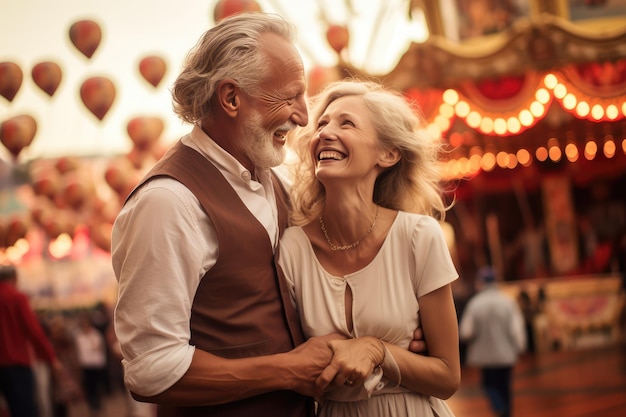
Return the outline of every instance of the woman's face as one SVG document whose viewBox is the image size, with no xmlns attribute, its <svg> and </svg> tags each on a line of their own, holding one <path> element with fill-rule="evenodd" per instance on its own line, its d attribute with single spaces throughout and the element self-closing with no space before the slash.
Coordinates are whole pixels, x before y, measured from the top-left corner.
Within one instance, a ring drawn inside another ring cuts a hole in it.
<svg viewBox="0 0 626 417">
<path fill-rule="evenodd" d="M 375 179 L 382 169 L 379 165 L 380 159 L 385 153 L 380 146 L 372 119 L 372 115 L 361 96 L 347 96 L 335 100 L 331 102 L 317 121 L 317 129 L 310 142 L 311 155 L 314 159 L 316 176 L 323 182 L 325 178 L 340 178 L 361 179 L 373 174 Z"/>
</svg>

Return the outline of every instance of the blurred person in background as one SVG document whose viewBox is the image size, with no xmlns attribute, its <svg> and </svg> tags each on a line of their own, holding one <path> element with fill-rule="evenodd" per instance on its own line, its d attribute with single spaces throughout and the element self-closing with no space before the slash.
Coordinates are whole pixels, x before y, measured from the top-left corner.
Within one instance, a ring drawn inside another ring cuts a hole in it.
<svg viewBox="0 0 626 417">
<path fill-rule="evenodd" d="M 103 407 L 103 397 L 106 392 L 108 375 L 107 368 L 107 351 L 105 338 L 102 334 L 94 325 L 86 312 L 79 316 L 78 320 L 78 325 L 74 332 L 74 338 L 78 360 L 81 370 L 81 379 L 83 391 L 89 408 L 92 415 L 98 415 L 101 411 Z"/>
<path fill-rule="evenodd" d="M 45 333 L 36 314 L 31 307 L 27 296 L 17 288 L 18 272 L 14 265 L 1 265 L 0 271 L 0 394 L 4 395 L 11 417 L 38 417 L 39 413 L 37 405 L 35 376 L 33 370 L 33 362 L 37 359 L 50 365 L 54 378 L 63 373 L 63 366 L 57 357 L 52 346 Z"/>
<path fill-rule="evenodd" d="M 58 357 L 64 367 L 65 371 L 62 377 L 53 381 L 52 392 L 52 397 L 53 413 L 54 417 L 69 417 L 70 413 L 70 404 L 84 400 L 83 393 L 79 383 L 81 379 L 81 371 L 73 336 L 66 320 L 62 313 L 58 313 L 50 319 L 48 326 L 49 338 Z"/>
<path fill-rule="evenodd" d="M 459 329 L 459 338 L 467 343 L 467 354 L 466 361 L 467 365 L 479 368 L 481 373 L 481 384 L 486 393 L 493 410 L 498 417 L 510 417 L 512 413 L 513 398 L 512 394 L 513 370 L 519 356 L 526 348 L 526 332 L 524 318 L 517 301 L 506 294 L 497 286 L 495 272 L 493 268 L 486 266 L 479 270 L 476 278 L 477 292 L 469 301 L 461 318 Z"/>
</svg>

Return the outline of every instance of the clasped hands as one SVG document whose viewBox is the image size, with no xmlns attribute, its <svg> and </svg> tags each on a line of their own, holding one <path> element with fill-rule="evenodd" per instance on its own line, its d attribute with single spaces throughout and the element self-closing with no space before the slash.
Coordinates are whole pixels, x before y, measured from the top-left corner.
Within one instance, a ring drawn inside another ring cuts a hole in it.
<svg viewBox="0 0 626 417">
<path fill-rule="evenodd" d="M 327 343 L 333 354 L 330 362 L 316 380 L 316 384 L 320 389 L 324 391 L 331 385 L 360 386 L 376 367 L 381 365 L 385 356 L 385 351 L 382 342 L 378 339 L 374 337 L 363 337 L 355 339 L 343 339 L 332 340 Z"/>
<path fill-rule="evenodd" d="M 296 381 L 292 389 L 303 394 L 317 399 L 321 398 L 325 391 L 334 386 L 345 385 L 360 386 L 372 372 L 375 367 L 381 363 L 384 357 L 383 348 L 380 340 L 374 337 L 366 337 L 355 339 L 348 339 L 344 336 L 339 334 L 330 334 L 323 336 L 313 337 L 290 352 L 290 356 L 294 358 L 292 373 Z M 410 352 L 419 353 L 426 353 L 426 346 L 421 329 L 416 329 L 409 347 Z"/>
</svg>

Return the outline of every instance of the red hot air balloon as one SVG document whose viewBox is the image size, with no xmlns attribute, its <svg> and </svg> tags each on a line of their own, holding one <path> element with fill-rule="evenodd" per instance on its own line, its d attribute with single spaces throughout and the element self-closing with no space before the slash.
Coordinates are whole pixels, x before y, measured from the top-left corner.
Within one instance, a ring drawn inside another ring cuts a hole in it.
<svg viewBox="0 0 626 417">
<path fill-rule="evenodd" d="M 15 244 L 19 239 L 26 237 L 28 231 L 28 227 L 27 220 L 21 217 L 15 216 L 9 221 L 8 226 L 6 232 L 6 242 L 7 246 L 11 246 Z"/>
<path fill-rule="evenodd" d="M 315 66 L 308 72 L 307 77 L 307 93 L 311 96 L 316 94 L 328 83 L 339 80 L 341 77 L 340 70 L 336 67 Z"/>
<path fill-rule="evenodd" d="M 16 159 L 21 151 L 32 142 L 37 130 L 37 124 L 35 119 L 29 115 L 20 115 L 9 119 L 0 124 L 0 140 L 3 144 Z"/>
<path fill-rule="evenodd" d="M 231 15 L 242 12 L 255 11 L 262 11 L 258 3 L 254 0 L 219 0 L 216 4 L 214 10 L 214 22 L 217 22 L 222 19 Z"/>
<path fill-rule="evenodd" d="M 12 62 L 0 62 L 0 94 L 10 102 L 11 102 L 19 90 L 21 86 L 23 78 L 23 74 L 21 68 L 16 64 Z"/>
<path fill-rule="evenodd" d="M 92 77 L 83 82 L 80 91 L 80 96 L 85 106 L 91 112 L 100 120 L 102 120 L 109 110 L 116 96 L 116 90 L 112 81 L 105 77 Z"/>
<path fill-rule="evenodd" d="M 149 56 L 142 58 L 139 64 L 139 71 L 145 80 L 149 82 L 153 87 L 157 87 L 163 78 L 167 68 L 166 63 L 164 59 L 158 56 Z"/>
<path fill-rule="evenodd" d="M 33 190 L 36 195 L 46 197 L 50 199 L 54 199 L 60 189 L 60 175 L 55 172 L 47 172 L 46 174 L 38 176 L 32 180 L 32 186 Z"/>
<path fill-rule="evenodd" d="M 86 179 L 86 176 L 76 171 L 63 175 L 63 183 L 61 193 L 64 203 L 74 209 L 78 209 L 88 201 L 93 191 L 91 186 Z"/>
<path fill-rule="evenodd" d="M 72 24 L 69 31 L 69 37 L 74 46 L 84 55 L 90 59 L 100 44 L 102 34 L 100 26 L 95 22 L 91 20 L 81 20 Z"/>
<path fill-rule="evenodd" d="M 42 62 L 35 65 L 32 69 L 31 73 L 33 80 L 38 87 L 50 96 L 52 97 L 56 91 L 61 81 L 62 75 L 62 71 L 59 65 L 54 62 Z"/>
<path fill-rule="evenodd" d="M 127 132 L 134 144 L 138 149 L 143 151 L 147 150 L 158 140 L 162 133 L 164 128 L 164 124 L 161 118 L 157 117 L 137 117 L 130 120 L 127 125 Z"/>
<path fill-rule="evenodd" d="M 333 24 L 328 27 L 326 34 L 327 40 L 332 49 L 339 53 L 348 46 L 349 40 L 349 31 L 346 26 Z"/>
<path fill-rule="evenodd" d="M 54 165 L 55 168 L 59 173 L 64 174 L 76 170 L 80 167 L 81 163 L 80 159 L 78 157 L 70 156 L 63 156 L 58 159 Z"/>
</svg>

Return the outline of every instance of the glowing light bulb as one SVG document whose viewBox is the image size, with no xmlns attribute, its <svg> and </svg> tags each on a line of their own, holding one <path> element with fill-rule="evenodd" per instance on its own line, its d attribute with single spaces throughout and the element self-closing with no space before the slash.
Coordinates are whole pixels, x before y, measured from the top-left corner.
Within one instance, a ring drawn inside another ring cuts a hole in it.
<svg viewBox="0 0 626 417">
<path fill-rule="evenodd" d="M 581 117 L 585 117 L 589 114 L 590 110 L 590 108 L 589 104 L 585 101 L 581 101 L 577 104 L 576 109 L 576 113 Z"/>
<path fill-rule="evenodd" d="M 595 120 L 599 120 L 603 118 L 604 114 L 605 114 L 603 106 L 599 104 L 595 104 L 592 108 L 591 111 L 591 115 Z"/>
<path fill-rule="evenodd" d="M 465 101 L 460 101 L 454 106 L 455 113 L 458 117 L 463 118 L 467 117 L 471 110 L 469 104 Z"/>
<path fill-rule="evenodd" d="M 548 158 L 548 151 L 544 146 L 537 148 L 535 152 L 535 156 L 538 161 L 543 162 Z"/>
<path fill-rule="evenodd" d="M 531 126 L 534 122 L 534 117 L 530 111 L 525 109 L 519 113 L 519 117 L 518 117 L 520 121 L 523 126 L 527 127 Z"/>
<path fill-rule="evenodd" d="M 603 148 L 603 152 L 606 158 L 611 158 L 615 156 L 616 148 L 616 146 L 612 136 L 607 136 L 607 138 L 604 144 Z"/>
<path fill-rule="evenodd" d="M 617 106 L 613 104 L 610 104 L 606 109 L 606 115 L 610 120 L 614 120 L 618 118 L 619 114 L 619 110 Z"/>
<path fill-rule="evenodd" d="M 532 161 L 530 153 L 527 149 L 522 148 L 517 151 L 516 156 L 519 163 L 523 166 L 527 167 L 531 165 Z"/>
<path fill-rule="evenodd" d="M 536 100 L 541 103 L 545 105 L 546 104 L 550 101 L 550 93 L 545 88 L 541 88 L 536 91 L 535 96 Z"/>
<path fill-rule="evenodd" d="M 530 111 L 534 117 L 539 118 L 543 116 L 545 112 L 545 106 L 537 101 L 533 101 L 530 106 Z"/>
<path fill-rule="evenodd" d="M 573 143 L 568 143 L 565 148 L 565 152 L 566 156 L 570 162 L 575 162 L 578 160 L 579 154 L 577 146 Z"/>
<path fill-rule="evenodd" d="M 573 110 L 576 106 L 578 102 L 578 101 L 575 95 L 571 93 L 568 93 L 563 99 L 563 107 L 568 110 Z"/>
<path fill-rule="evenodd" d="M 478 128 L 480 125 L 482 121 L 482 117 L 479 113 L 475 111 L 471 111 L 468 115 L 466 119 L 467 125 L 473 128 Z"/>
<path fill-rule="evenodd" d="M 481 121 L 480 126 L 481 131 L 488 134 L 492 133 L 494 129 L 494 120 L 489 117 L 483 117 Z"/>
<path fill-rule="evenodd" d="M 496 159 L 493 153 L 489 152 L 488 152 L 483 155 L 481 162 L 481 166 L 484 171 L 489 172 L 493 170 L 495 166 L 496 162 Z"/>
<path fill-rule="evenodd" d="M 554 162 L 559 162 L 562 156 L 562 152 L 561 149 L 557 146 L 551 146 L 548 152 L 550 159 Z"/>
<path fill-rule="evenodd" d="M 507 131 L 507 124 L 505 119 L 501 118 L 497 118 L 494 120 L 494 124 L 493 129 L 496 134 L 500 135 L 504 135 Z"/>
<path fill-rule="evenodd" d="M 587 160 L 593 160 L 595 157 L 597 153 L 597 145 L 595 141 L 594 140 L 590 140 L 585 144 L 584 155 Z"/>
<path fill-rule="evenodd" d="M 509 117 L 507 120 L 507 130 L 511 133 L 515 134 L 520 132 L 521 130 L 521 124 L 518 118 L 514 117 Z"/>
<path fill-rule="evenodd" d="M 554 96 L 559 99 L 561 99 L 566 96 L 566 95 L 568 92 L 566 86 L 561 83 L 558 83 L 553 90 L 554 92 Z"/>
<path fill-rule="evenodd" d="M 448 89 L 444 91 L 443 96 L 443 101 L 448 104 L 452 105 L 456 104 L 459 100 L 459 95 L 457 91 L 453 89 Z"/>
<path fill-rule="evenodd" d="M 544 83 L 548 89 L 553 89 L 556 87 L 558 83 L 558 79 L 557 78 L 553 73 L 548 73 L 544 78 Z"/>
</svg>

